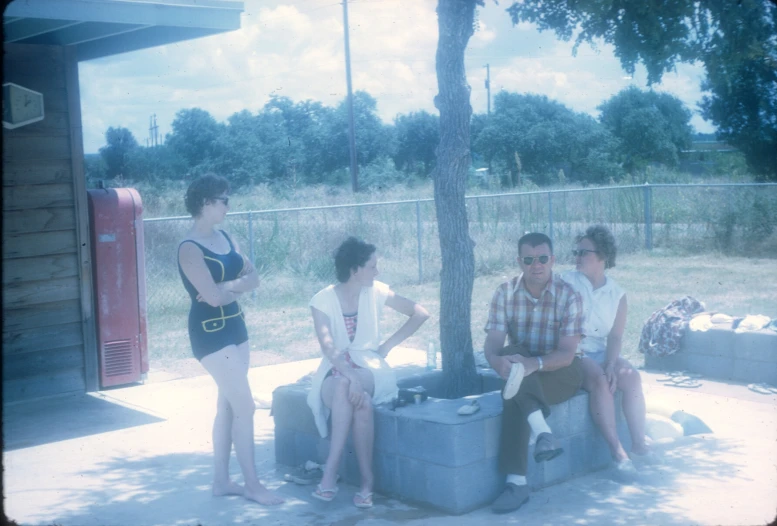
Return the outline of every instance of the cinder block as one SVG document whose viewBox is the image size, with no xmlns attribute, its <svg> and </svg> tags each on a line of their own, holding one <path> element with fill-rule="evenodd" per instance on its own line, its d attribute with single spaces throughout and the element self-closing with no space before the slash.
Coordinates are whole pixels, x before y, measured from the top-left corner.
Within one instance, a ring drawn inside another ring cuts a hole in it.
<svg viewBox="0 0 777 526">
<path fill-rule="evenodd" d="M 764 330 L 760 331 L 751 331 L 734 334 L 734 344 L 736 348 L 736 360 L 749 360 L 777 364 L 777 332 L 769 330 Z"/>
<path fill-rule="evenodd" d="M 686 354 L 677 353 L 667 356 L 663 356 L 645 355 L 645 368 L 649 370 L 670 371 L 687 370 L 685 359 Z"/>
<path fill-rule="evenodd" d="M 397 472 L 398 480 L 403 482 L 398 486 L 396 493 L 400 498 L 420 503 L 430 503 L 431 498 L 427 476 L 427 471 L 431 464 L 403 456 L 397 456 Z M 435 490 L 439 492 L 439 487 Z"/>
<path fill-rule="evenodd" d="M 492 502 L 504 488 L 504 477 L 499 475 L 495 459 L 483 460 L 458 469 L 427 463 L 420 463 L 413 459 L 398 456 L 399 476 L 403 482 L 402 492 L 406 500 L 431 505 L 448 513 L 457 515 L 476 509 Z M 421 499 L 420 495 L 427 495 Z"/>
<path fill-rule="evenodd" d="M 733 380 L 745 383 L 765 383 L 773 385 L 777 385 L 777 362 L 756 361 L 744 359 L 735 359 L 732 375 Z"/>
<path fill-rule="evenodd" d="M 498 389 L 479 396 L 481 410 L 474 415 L 463 417 L 455 413 L 464 401 L 431 398 L 424 404 L 407 406 L 393 411 L 383 405 L 375 408 L 375 450 L 373 462 L 376 477 L 375 486 L 377 491 L 395 495 L 402 499 L 433 506 L 449 513 L 460 514 L 490 503 L 504 488 L 504 474 L 498 470 L 498 456 L 501 428 L 502 399 Z M 566 452 L 551 462 L 535 463 L 533 459 L 533 446 L 529 446 L 527 481 L 532 487 L 539 488 L 590 471 L 590 466 L 602 462 L 600 457 L 609 455 L 607 447 L 594 429 L 588 410 L 588 394 L 581 390 L 571 399 L 552 408 L 550 423 Z M 279 463 L 298 465 L 308 459 L 323 463 L 327 458 L 330 440 L 319 437 L 306 403 L 307 386 L 294 385 L 275 390 L 273 404 L 276 420 L 276 458 Z M 359 484 L 360 475 L 351 436 L 349 437 L 339 471 L 344 480 L 351 484 Z M 434 384 L 419 377 L 409 380 L 408 386 L 423 385 L 429 390 Z M 437 379 L 441 378 L 440 371 L 430 373 Z M 308 417 L 308 424 L 299 424 Z M 619 424 L 624 420 L 618 413 Z"/>
<path fill-rule="evenodd" d="M 401 455 L 420 460 L 446 466 L 464 466 L 486 457 L 483 447 L 485 440 L 485 429 L 481 419 L 474 419 L 453 425 L 447 425 L 436 422 L 430 422 L 416 418 L 402 416 L 397 419 L 397 438 L 398 450 Z"/>
<path fill-rule="evenodd" d="M 397 419 L 390 409 L 383 407 L 379 407 L 374 410 L 375 438 L 374 448 L 376 452 L 394 455 L 397 451 Z"/>
<path fill-rule="evenodd" d="M 498 457 L 499 451 L 502 422 L 501 415 L 490 417 L 484 420 L 484 453 L 486 459 Z"/>
<path fill-rule="evenodd" d="M 275 426 L 297 430 L 305 433 L 318 434 L 317 428 L 314 421 L 312 411 L 308 408 L 306 398 L 310 387 L 295 384 L 277 387 L 273 392 L 272 410 Z"/>
<path fill-rule="evenodd" d="M 569 465 L 570 473 L 573 477 L 585 474 L 590 471 L 590 459 L 591 453 L 590 448 L 591 444 L 587 440 L 588 435 L 584 434 L 578 434 L 570 437 L 569 444 Z"/>
<path fill-rule="evenodd" d="M 275 436 L 274 445 L 276 462 L 282 464 L 293 466 L 297 465 L 296 452 L 296 446 L 294 437 L 295 431 L 288 429 L 276 427 L 275 426 Z"/>
<path fill-rule="evenodd" d="M 566 437 L 573 433 L 572 432 L 571 424 L 572 422 L 569 414 L 572 404 L 568 401 L 563 402 L 563 403 L 551 406 L 551 413 L 547 421 L 547 422 L 553 433 L 558 438 Z"/>
<path fill-rule="evenodd" d="M 567 436 L 574 435 L 589 429 L 592 424 L 588 403 L 588 395 L 585 391 L 581 391 L 565 403 L 569 404 L 567 409 L 569 424 Z"/>
<path fill-rule="evenodd" d="M 684 370 L 701 374 L 705 377 L 729 380 L 733 378 L 733 373 L 735 361 L 734 358 L 718 356 L 710 356 L 692 353 L 688 353 L 685 358 L 685 366 Z"/>
<path fill-rule="evenodd" d="M 319 463 L 325 462 L 328 453 L 329 443 L 329 439 L 322 439 L 317 433 L 314 435 L 297 431 L 294 434 L 294 445 L 296 452 L 296 458 L 295 465 L 303 463 L 309 460 Z M 320 455 L 324 449 L 324 456 Z"/>
<path fill-rule="evenodd" d="M 681 346 L 678 354 L 687 352 L 709 356 L 718 356 L 724 358 L 733 358 L 735 355 L 734 332 L 727 328 L 716 328 L 714 327 L 706 331 L 687 330 L 681 341 Z"/>
<path fill-rule="evenodd" d="M 389 454 L 376 451 L 373 464 L 375 479 L 375 489 L 381 493 L 391 495 L 399 495 L 399 485 L 403 482 L 399 477 L 397 456 L 393 454 Z"/>
<path fill-rule="evenodd" d="M 558 440 L 560 445 L 565 450 L 562 454 L 552 460 L 543 462 L 544 466 L 544 475 L 540 487 L 546 487 L 563 481 L 571 478 L 572 474 L 571 454 L 570 456 L 571 447 L 569 438 L 563 438 Z M 533 457 L 529 461 L 534 462 Z"/>
<path fill-rule="evenodd" d="M 600 433 L 598 431 L 587 433 L 586 435 L 582 440 L 587 443 L 589 448 L 588 463 L 588 467 L 589 471 L 594 471 L 602 468 L 608 465 L 612 462 L 612 457 L 610 453 L 608 445 Z"/>
</svg>

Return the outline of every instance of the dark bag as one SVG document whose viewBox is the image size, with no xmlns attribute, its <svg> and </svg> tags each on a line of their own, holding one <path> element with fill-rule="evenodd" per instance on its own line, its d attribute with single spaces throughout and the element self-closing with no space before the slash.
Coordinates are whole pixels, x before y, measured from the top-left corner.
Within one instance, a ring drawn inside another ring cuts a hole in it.
<svg viewBox="0 0 777 526">
<path fill-rule="evenodd" d="M 688 327 L 691 318 L 696 314 L 705 311 L 703 304 L 691 296 L 685 296 L 684 298 L 674 301 L 653 313 L 644 324 L 639 341 L 639 351 L 644 354 L 655 356 L 666 356 L 676 353 L 680 348 L 681 339 Z"/>
</svg>

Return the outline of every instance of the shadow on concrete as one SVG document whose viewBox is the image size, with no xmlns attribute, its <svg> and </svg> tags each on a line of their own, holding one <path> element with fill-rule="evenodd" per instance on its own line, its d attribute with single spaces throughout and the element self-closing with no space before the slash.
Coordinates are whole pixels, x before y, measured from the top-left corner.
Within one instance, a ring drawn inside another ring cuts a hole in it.
<svg viewBox="0 0 777 526">
<path fill-rule="evenodd" d="M 745 452 L 741 442 L 704 435 L 684 438 L 663 448 L 655 447 L 663 454 L 664 464 L 642 467 L 637 481 L 628 484 L 617 480 L 613 470 L 609 469 L 537 492 L 525 511 L 554 517 L 552 523 L 565 524 L 633 524 L 682 525 L 708 522 L 698 520 L 697 514 L 700 497 L 710 485 L 722 485 L 741 476 L 741 468 L 745 461 Z"/>
<path fill-rule="evenodd" d="M 163 421 L 159 417 L 98 397 L 85 394 L 30 401 L 3 407 L 3 450 L 9 451 L 116 430 Z"/>
</svg>

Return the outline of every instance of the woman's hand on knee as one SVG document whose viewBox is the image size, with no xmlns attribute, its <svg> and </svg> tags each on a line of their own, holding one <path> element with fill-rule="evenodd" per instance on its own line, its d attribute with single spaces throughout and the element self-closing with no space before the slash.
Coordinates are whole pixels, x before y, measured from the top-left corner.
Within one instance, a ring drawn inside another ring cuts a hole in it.
<svg viewBox="0 0 777 526">
<path fill-rule="evenodd" d="M 618 381 L 617 380 L 618 375 L 617 373 L 615 364 L 612 362 L 608 362 L 604 364 L 604 372 L 608 387 L 611 394 L 614 394 L 617 388 Z"/>
</svg>

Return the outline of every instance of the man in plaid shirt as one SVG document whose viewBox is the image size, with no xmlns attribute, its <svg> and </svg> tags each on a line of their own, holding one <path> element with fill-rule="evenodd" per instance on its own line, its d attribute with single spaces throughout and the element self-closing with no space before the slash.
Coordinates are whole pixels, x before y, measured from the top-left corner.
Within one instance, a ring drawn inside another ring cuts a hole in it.
<svg viewBox="0 0 777 526">
<path fill-rule="evenodd" d="M 485 329 L 487 335 L 484 347 L 485 356 L 492 368 L 507 381 L 504 392 L 502 428 L 499 459 L 500 468 L 508 474 L 505 489 L 492 505 L 492 510 L 498 514 L 516 510 L 529 499 L 529 491 L 526 479 L 529 442 L 535 442 L 534 457 L 536 462 L 549 460 L 563 453 L 545 420 L 550 414 L 550 406 L 568 400 L 581 388 L 583 376 L 576 350 L 582 335 L 583 315 L 581 298 L 572 288 L 552 272 L 554 261 L 552 242 L 545 234 L 529 233 L 520 238 L 518 245 L 518 260 L 522 273 L 499 287 L 493 296 Z M 505 347 L 506 337 L 510 344 Z"/>
</svg>

